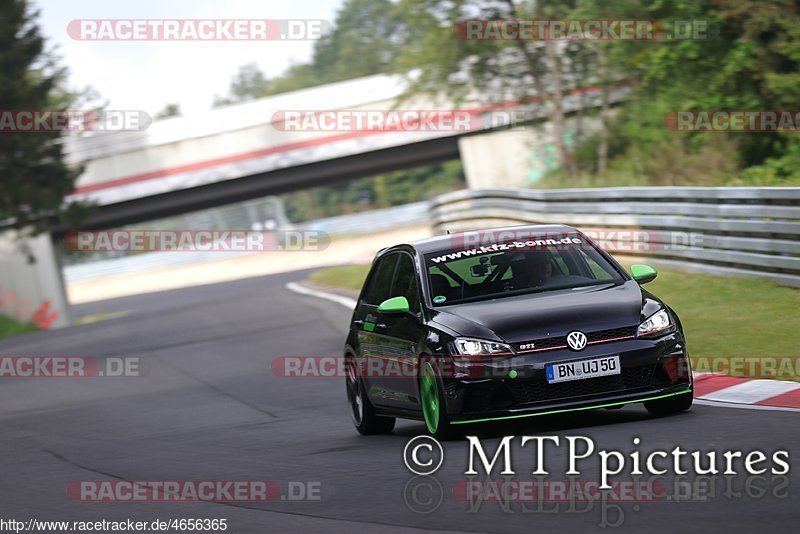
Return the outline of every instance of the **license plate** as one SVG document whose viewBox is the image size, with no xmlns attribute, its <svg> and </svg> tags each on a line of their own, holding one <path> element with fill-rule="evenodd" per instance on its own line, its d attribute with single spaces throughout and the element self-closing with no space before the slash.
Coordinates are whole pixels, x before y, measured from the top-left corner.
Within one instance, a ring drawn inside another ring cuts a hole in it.
<svg viewBox="0 0 800 534">
<path fill-rule="evenodd" d="M 548 383 L 553 383 L 585 379 L 603 376 L 614 375 L 620 374 L 621 370 L 620 366 L 619 355 L 611 356 L 576 361 L 546 364 L 546 375 Z"/>
</svg>

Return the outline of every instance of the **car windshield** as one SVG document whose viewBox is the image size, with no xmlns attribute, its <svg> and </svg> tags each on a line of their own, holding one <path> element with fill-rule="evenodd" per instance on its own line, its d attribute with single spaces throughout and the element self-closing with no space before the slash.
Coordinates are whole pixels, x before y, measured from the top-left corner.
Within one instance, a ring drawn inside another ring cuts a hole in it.
<svg viewBox="0 0 800 534">
<path fill-rule="evenodd" d="M 596 285 L 622 282 L 623 278 L 616 268 L 607 261 L 603 255 L 580 234 L 561 235 L 556 237 L 547 235 L 523 240 L 502 242 L 462 249 L 443 250 L 425 256 L 430 294 L 434 306 L 442 306 L 465 302 L 472 302 L 530 293 L 537 293 Z"/>
</svg>

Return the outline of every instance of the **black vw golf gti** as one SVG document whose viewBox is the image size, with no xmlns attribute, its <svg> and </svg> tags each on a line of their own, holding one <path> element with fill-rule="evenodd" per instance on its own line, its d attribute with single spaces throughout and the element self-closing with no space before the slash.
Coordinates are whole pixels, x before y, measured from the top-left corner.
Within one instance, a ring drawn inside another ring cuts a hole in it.
<svg viewBox="0 0 800 534">
<path fill-rule="evenodd" d="M 689 409 L 692 403 L 692 381 L 684 336 L 678 316 L 663 302 L 640 286 L 656 278 L 656 270 L 646 265 L 633 265 L 629 275 L 613 258 L 575 228 L 560 225 L 514 227 L 446 235 L 391 247 L 378 252 L 357 302 L 346 343 L 347 395 L 355 427 L 363 434 L 391 432 L 396 417 L 423 420 L 430 434 L 444 438 L 465 424 L 641 403 L 655 416 Z"/>
</svg>

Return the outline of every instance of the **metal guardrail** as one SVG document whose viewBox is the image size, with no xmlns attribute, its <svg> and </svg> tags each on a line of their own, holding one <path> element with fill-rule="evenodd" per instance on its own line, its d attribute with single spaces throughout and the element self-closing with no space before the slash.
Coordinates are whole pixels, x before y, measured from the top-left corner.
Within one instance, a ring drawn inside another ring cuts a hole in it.
<svg viewBox="0 0 800 534">
<path fill-rule="evenodd" d="M 560 223 L 601 232 L 617 232 L 613 254 L 650 258 L 656 264 L 712 273 L 763 277 L 784 285 L 800 287 L 800 188 L 756 187 L 622 187 L 608 188 L 545 190 L 488 189 L 456 191 L 438 197 L 431 202 L 431 216 L 434 229 L 439 232 L 535 223 Z M 643 247 L 641 242 L 642 234 L 648 243 Z"/>
<path fill-rule="evenodd" d="M 429 205 L 427 201 L 421 201 L 397 206 L 314 220 L 296 224 L 297 228 L 301 230 L 322 231 L 331 235 L 342 234 L 360 234 L 388 230 L 399 227 L 408 226 L 414 224 L 426 224 L 426 220 L 429 210 Z"/>
</svg>

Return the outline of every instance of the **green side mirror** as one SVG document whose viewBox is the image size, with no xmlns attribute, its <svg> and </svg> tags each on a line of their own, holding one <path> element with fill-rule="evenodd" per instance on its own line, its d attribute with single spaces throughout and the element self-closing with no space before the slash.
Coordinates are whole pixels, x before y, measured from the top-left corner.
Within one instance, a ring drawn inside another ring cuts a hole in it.
<svg viewBox="0 0 800 534">
<path fill-rule="evenodd" d="M 378 308 L 378 312 L 382 313 L 393 314 L 408 313 L 410 309 L 408 301 L 405 296 L 398 296 L 383 301 Z"/>
<path fill-rule="evenodd" d="M 639 264 L 631 265 L 631 273 L 634 280 L 641 284 L 647 283 L 655 279 L 657 275 L 656 269 L 648 265 Z"/>
</svg>

